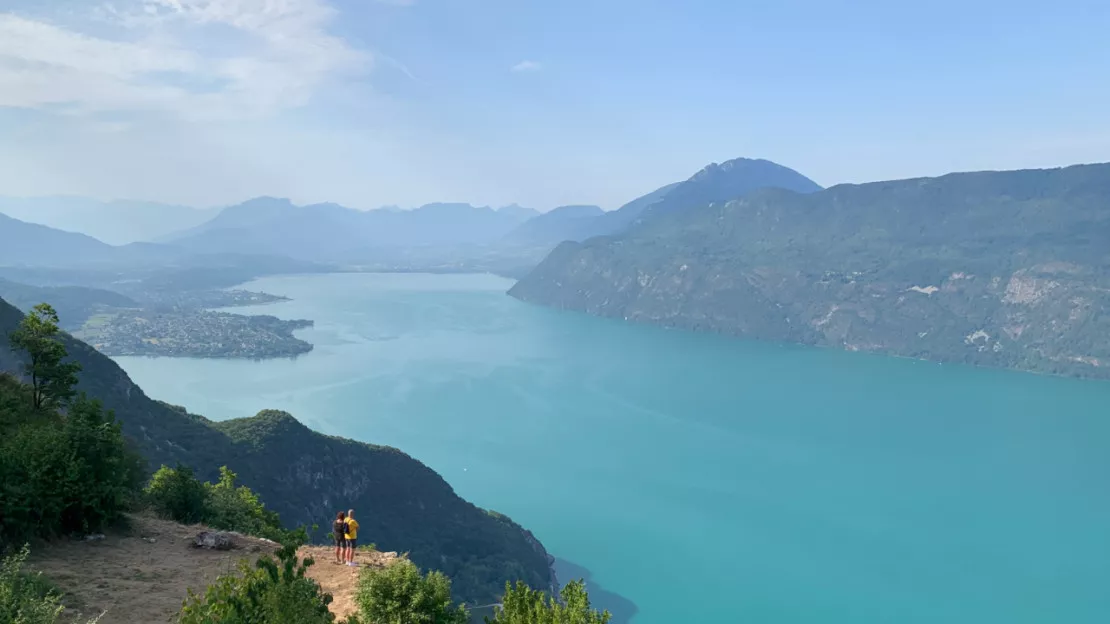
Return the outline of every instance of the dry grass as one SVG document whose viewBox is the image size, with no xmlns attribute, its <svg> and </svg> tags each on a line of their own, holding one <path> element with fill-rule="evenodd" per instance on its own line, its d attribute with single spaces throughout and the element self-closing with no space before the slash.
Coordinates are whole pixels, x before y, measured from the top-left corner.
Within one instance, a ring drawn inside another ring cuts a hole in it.
<svg viewBox="0 0 1110 624">
<path fill-rule="evenodd" d="M 173 622 L 190 590 L 200 593 L 220 575 L 234 570 L 241 559 L 252 560 L 263 553 L 276 551 L 276 545 L 267 541 L 246 537 L 236 537 L 234 550 L 221 552 L 191 547 L 192 538 L 205 527 L 183 525 L 146 516 L 130 516 L 128 528 L 107 534 L 104 539 L 95 541 L 58 541 L 34 547 L 29 563 L 31 570 L 40 571 L 64 593 L 66 606 L 89 617 L 104 613 L 100 624 Z"/>
<path fill-rule="evenodd" d="M 200 594 L 220 575 L 234 571 L 241 560 L 252 561 L 262 554 L 277 551 L 277 545 L 264 540 L 243 536 L 236 536 L 234 549 L 224 552 L 193 548 L 192 538 L 207 527 L 183 525 L 147 516 L 130 516 L 128 528 L 107 534 L 104 539 L 95 541 L 58 541 L 36 546 L 28 563 L 29 570 L 40 571 L 65 594 L 65 603 L 71 612 L 78 612 L 86 618 L 104 613 L 99 624 L 150 624 L 174 622 L 190 589 Z M 315 562 L 307 574 L 333 595 L 332 611 L 341 619 L 357 610 L 354 599 L 360 569 L 334 563 L 334 548 L 307 546 L 299 550 L 300 557 L 312 556 Z M 397 558 L 396 553 L 358 552 L 355 557 L 362 566 L 385 567 Z"/>
</svg>

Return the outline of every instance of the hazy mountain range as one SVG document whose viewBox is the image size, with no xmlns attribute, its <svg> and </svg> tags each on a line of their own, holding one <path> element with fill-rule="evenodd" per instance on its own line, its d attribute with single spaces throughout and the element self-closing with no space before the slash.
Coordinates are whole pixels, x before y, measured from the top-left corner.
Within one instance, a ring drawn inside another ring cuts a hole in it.
<svg viewBox="0 0 1110 624">
<path fill-rule="evenodd" d="M 168 234 L 190 228 L 205 222 L 218 214 L 220 209 L 203 209 L 150 202 L 119 200 L 106 202 L 82 197 L 57 196 L 25 198 L 0 197 L 0 212 L 13 218 L 66 231 L 84 233 L 110 245 L 123 245 L 136 242 L 153 241 Z"/>
<path fill-rule="evenodd" d="M 608 213 L 597 206 L 563 206 L 542 214 L 515 204 L 496 209 L 460 203 L 432 203 L 408 211 L 395 208 L 356 210 L 332 203 L 299 206 L 284 198 L 260 197 L 215 211 L 139 202 L 102 202 L 79 198 L 0 199 L 0 210 L 25 222 L 0 221 L 0 241 L 10 239 L 14 243 L 0 253 L 0 264 L 71 266 L 75 263 L 167 262 L 198 255 L 225 254 L 266 255 L 371 268 L 429 270 L 497 270 L 498 265 L 518 271 L 530 268 L 559 242 L 622 232 L 648 210 L 738 196 L 751 190 L 771 186 L 804 192 L 821 188 L 797 172 L 765 160 L 740 159 L 709 167 L 695 175 L 706 178 L 691 188 L 688 182 L 670 184 L 636 199 Z M 44 224 L 66 232 L 51 233 L 32 224 Z M 132 242 L 147 239 L 157 244 Z M 128 244 L 104 245 L 105 241 Z"/>
<path fill-rule="evenodd" d="M 564 240 L 578 240 L 582 237 L 588 237 L 595 228 L 596 220 L 605 213 L 600 207 L 592 205 L 571 205 L 558 207 L 546 213 L 534 217 L 524 222 L 507 234 L 501 242 L 512 245 L 543 245 L 556 244 Z"/>
<path fill-rule="evenodd" d="M 354 261 L 378 249 L 489 244 L 499 240 L 519 225 L 539 213 L 515 206 L 505 211 L 456 203 L 434 203 L 411 210 L 381 209 L 361 211 L 330 203 L 298 206 L 286 199 L 260 197 L 225 209 L 212 219 L 189 230 L 165 237 L 162 241 L 193 252 L 215 252 L 278 253 L 301 259 L 325 261 Z"/>
<path fill-rule="evenodd" d="M 67 267 L 168 261 L 178 255 L 178 251 L 168 247 L 147 243 L 136 243 L 120 246 L 112 246 L 85 234 L 64 231 L 33 223 L 28 223 L 0 213 L 0 265 L 16 265 L 50 267 Z"/>
</svg>

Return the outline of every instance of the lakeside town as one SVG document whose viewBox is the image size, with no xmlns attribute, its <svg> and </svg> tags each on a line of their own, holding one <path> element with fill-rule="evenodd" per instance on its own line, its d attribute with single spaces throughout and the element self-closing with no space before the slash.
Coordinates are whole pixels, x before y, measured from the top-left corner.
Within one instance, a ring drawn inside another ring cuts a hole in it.
<svg viewBox="0 0 1110 624">
<path fill-rule="evenodd" d="M 264 359 L 296 356 L 313 350 L 311 344 L 294 336 L 293 331 L 313 326 L 312 320 L 284 320 L 268 315 L 251 316 L 200 310 L 182 311 L 122 310 L 91 317 L 75 335 L 108 356 L 145 356 Z"/>
<path fill-rule="evenodd" d="M 140 289 L 132 296 L 142 303 L 144 308 L 159 310 L 190 310 L 262 305 L 290 301 L 288 297 L 261 292 L 255 292 L 239 289 L 218 290 L 214 289 L 180 291 L 173 289 L 148 289 Z"/>
</svg>

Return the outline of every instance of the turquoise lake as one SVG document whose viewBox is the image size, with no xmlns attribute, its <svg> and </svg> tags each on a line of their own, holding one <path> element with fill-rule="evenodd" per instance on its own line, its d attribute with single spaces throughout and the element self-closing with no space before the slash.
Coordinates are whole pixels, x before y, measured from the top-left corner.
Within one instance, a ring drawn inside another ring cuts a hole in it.
<svg viewBox="0 0 1110 624">
<path fill-rule="evenodd" d="M 615 612 L 617 624 L 752 623 L 760 624 L 1021 623 L 1110 623 L 1110 384 L 746 341 L 634 325 L 530 306 L 505 295 L 509 280 L 480 275 L 342 274 L 267 278 L 246 287 L 291 297 L 293 301 L 245 310 L 316 321 L 315 328 L 299 332 L 316 350 L 295 360 L 247 361 L 115 358 L 148 394 L 218 420 L 251 415 L 264 408 L 285 409 L 320 431 L 399 447 L 441 473 L 461 496 L 507 514 L 531 530 L 560 561 L 561 580 L 588 575 L 594 602 Z"/>
</svg>

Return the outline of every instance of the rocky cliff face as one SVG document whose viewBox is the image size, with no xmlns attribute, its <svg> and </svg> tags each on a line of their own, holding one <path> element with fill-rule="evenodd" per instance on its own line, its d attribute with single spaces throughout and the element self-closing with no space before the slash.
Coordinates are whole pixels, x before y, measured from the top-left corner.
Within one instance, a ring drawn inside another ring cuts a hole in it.
<svg viewBox="0 0 1110 624">
<path fill-rule="evenodd" d="M 494 602 L 503 592 L 505 582 L 521 580 L 536 588 L 547 588 L 554 582 L 549 556 L 532 534 L 502 515 L 481 509 L 460 498 L 445 480 L 422 463 L 396 449 L 327 436 L 312 431 L 284 412 L 266 411 L 253 417 L 217 423 L 147 397 L 114 362 L 80 341 L 66 337 L 67 352 L 83 365 L 79 387 L 114 411 L 124 430 L 153 468 L 180 463 L 194 467 L 201 479 L 216 480 L 220 466 L 226 465 L 238 474 L 240 482 L 257 492 L 269 507 L 279 513 L 286 526 L 322 526 L 316 537 L 322 539 L 337 511 L 354 508 L 362 527 L 363 539 L 385 550 L 410 553 L 410 558 L 423 568 L 441 570 L 452 578 L 456 598 L 479 604 Z M 23 314 L 0 299 L 0 335 L 6 336 L 19 322 Z M 0 344 L 0 371 L 18 372 L 21 359 Z"/>
<path fill-rule="evenodd" d="M 1110 165 L 1097 165 L 1046 171 L 958 174 L 941 178 L 842 186 L 809 195 L 772 191 L 646 220 L 624 236 L 563 244 L 511 290 L 513 296 L 542 304 L 631 320 L 764 339 L 1081 376 L 1110 377 L 1110 294 Z"/>
</svg>

